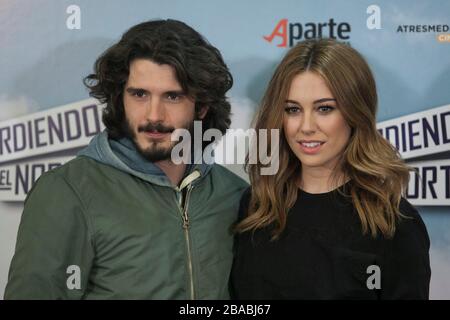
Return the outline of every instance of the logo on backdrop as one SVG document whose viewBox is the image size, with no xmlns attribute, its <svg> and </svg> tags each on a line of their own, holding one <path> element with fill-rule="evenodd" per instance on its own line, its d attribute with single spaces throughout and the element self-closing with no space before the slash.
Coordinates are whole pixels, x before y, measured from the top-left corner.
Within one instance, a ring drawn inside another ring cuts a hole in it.
<svg viewBox="0 0 450 320">
<path fill-rule="evenodd" d="M 435 35 L 437 41 L 441 43 L 446 43 L 450 42 L 450 34 L 449 32 L 450 28 L 448 24 L 419 24 L 411 25 L 405 24 L 403 25 L 398 25 L 396 28 L 396 32 L 400 34 L 416 34 L 425 35 L 430 34 Z"/>
<path fill-rule="evenodd" d="M 309 22 L 305 23 L 299 22 L 291 22 L 287 19 L 282 19 L 278 21 L 270 34 L 262 37 L 268 42 L 274 44 L 278 47 L 292 47 L 298 42 L 306 39 L 319 38 L 330 38 L 342 41 L 350 41 L 351 25 L 347 22 L 336 22 L 333 17 L 327 20 L 329 21 L 319 22 Z"/>
<path fill-rule="evenodd" d="M 397 34 L 398 33 L 422 33 L 420 34 L 427 33 L 440 33 L 447 32 L 450 30 L 449 25 L 443 24 L 421 24 L 419 25 L 398 25 L 396 29 Z"/>
<path fill-rule="evenodd" d="M 450 33 L 448 34 L 440 34 L 437 36 L 437 40 L 440 42 L 450 42 Z"/>
<path fill-rule="evenodd" d="M 101 106 L 94 98 L 78 102 L 58 107 L 2 122 L 0 122 L 0 200 L 7 201 L 22 201 L 31 187 L 41 174 L 57 167 L 72 159 L 76 150 L 87 145 L 92 137 L 104 129 L 101 120 Z"/>
</svg>

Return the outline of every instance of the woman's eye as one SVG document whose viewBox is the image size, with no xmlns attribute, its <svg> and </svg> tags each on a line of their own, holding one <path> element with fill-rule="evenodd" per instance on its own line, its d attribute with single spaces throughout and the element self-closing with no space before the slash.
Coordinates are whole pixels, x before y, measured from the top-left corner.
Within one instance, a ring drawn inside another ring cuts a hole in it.
<svg viewBox="0 0 450 320">
<path fill-rule="evenodd" d="M 319 106 L 318 109 L 319 112 L 322 113 L 328 113 L 335 109 L 334 107 L 330 106 Z"/>
<path fill-rule="evenodd" d="M 285 112 L 288 114 L 294 114 L 299 112 L 300 110 L 301 109 L 297 106 L 289 106 L 289 105 L 285 107 Z"/>
</svg>

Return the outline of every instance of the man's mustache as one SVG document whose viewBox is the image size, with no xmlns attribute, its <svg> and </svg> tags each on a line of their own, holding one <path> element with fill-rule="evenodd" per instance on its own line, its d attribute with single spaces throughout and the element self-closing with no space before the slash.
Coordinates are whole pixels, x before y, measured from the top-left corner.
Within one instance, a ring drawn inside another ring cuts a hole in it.
<svg viewBox="0 0 450 320">
<path fill-rule="evenodd" d="M 164 126 L 162 123 L 155 123 L 157 124 L 149 123 L 144 126 L 139 126 L 138 128 L 138 132 L 151 132 L 170 133 L 172 132 L 176 129 L 173 127 Z"/>
</svg>

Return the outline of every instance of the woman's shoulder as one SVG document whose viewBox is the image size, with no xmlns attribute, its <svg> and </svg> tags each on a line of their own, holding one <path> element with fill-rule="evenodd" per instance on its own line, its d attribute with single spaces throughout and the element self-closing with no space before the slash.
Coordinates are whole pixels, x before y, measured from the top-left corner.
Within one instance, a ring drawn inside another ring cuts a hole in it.
<svg viewBox="0 0 450 320">
<path fill-rule="evenodd" d="M 407 242 L 413 245 L 420 245 L 419 244 L 425 248 L 429 247 L 430 243 L 429 236 L 427 231 L 426 226 L 419 212 L 409 201 L 404 198 L 402 198 L 399 206 L 399 210 L 402 215 L 398 221 L 395 236 L 398 242 Z"/>
<path fill-rule="evenodd" d="M 409 201 L 402 197 L 399 206 L 399 210 L 402 215 L 402 216 L 399 221 L 399 227 L 406 228 L 420 228 L 425 230 L 426 232 L 426 228 L 421 216 L 419 212 L 416 207 L 413 206 Z"/>
<path fill-rule="evenodd" d="M 406 199 L 402 197 L 400 201 L 399 208 L 399 210 L 402 214 L 403 215 L 411 218 L 420 219 L 420 215 L 417 209 Z"/>
</svg>

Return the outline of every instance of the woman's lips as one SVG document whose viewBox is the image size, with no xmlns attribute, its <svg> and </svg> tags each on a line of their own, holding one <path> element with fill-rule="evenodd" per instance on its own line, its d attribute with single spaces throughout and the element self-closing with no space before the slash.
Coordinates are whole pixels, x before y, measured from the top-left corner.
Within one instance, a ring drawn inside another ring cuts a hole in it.
<svg viewBox="0 0 450 320">
<path fill-rule="evenodd" d="M 300 141 L 298 143 L 300 147 L 301 151 L 307 154 L 314 154 L 318 153 L 325 142 L 319 141 Z"/>
</svg>

